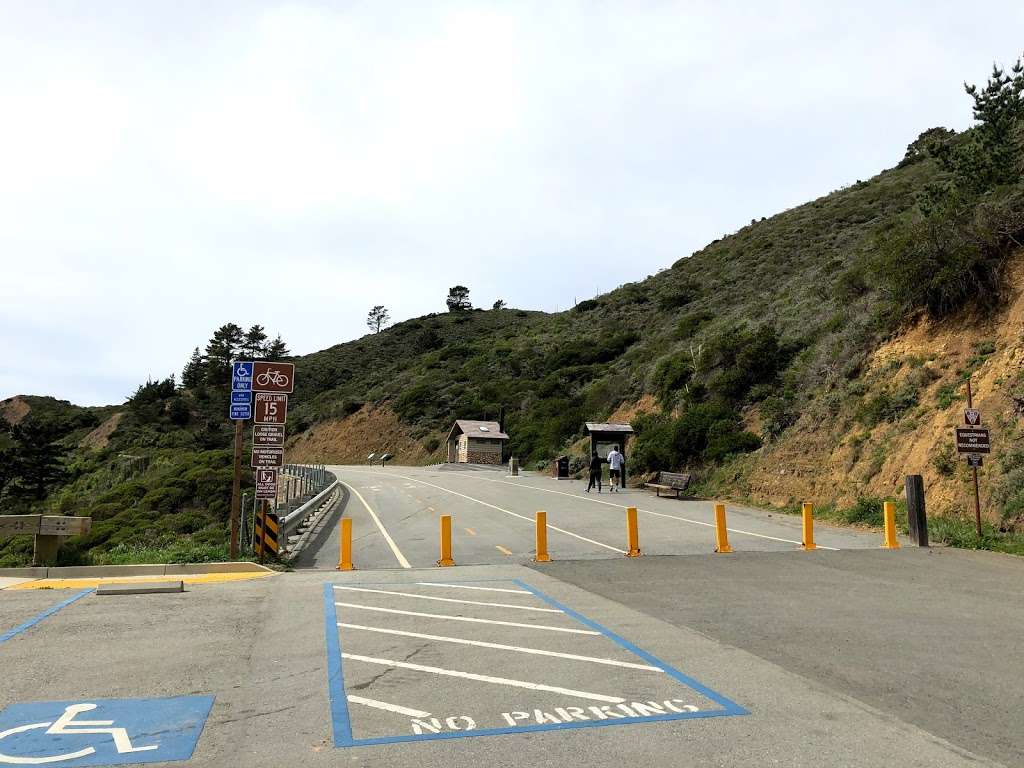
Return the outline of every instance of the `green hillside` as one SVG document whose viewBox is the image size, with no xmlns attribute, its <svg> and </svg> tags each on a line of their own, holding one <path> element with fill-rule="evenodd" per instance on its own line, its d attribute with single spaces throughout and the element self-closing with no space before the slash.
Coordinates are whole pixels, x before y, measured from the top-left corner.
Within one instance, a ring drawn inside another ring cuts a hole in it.
<svg viewBox="0 0 1024 768">
<path fill-rule="evenodd" d="M 882 403 L 865 404 L 861 374 L 871 351 L 916 315 L 942 317 L 966 310 L 988 312 L 1003 305 L 1008 259 L 1024 238 L 1024 73 L 1018 68 L 972 93 L 978 126 L 963 134 L 932 128 L 912 143 L 896 167 L 778 215 L 757 221 L 648 277 L 555 315 L 512 308 L 458 310 L 409 320 L 358 340 L 293 359 L 298 368 L 289 424 L 292 438 L 327 420 L 343 419 L 368 404 L 392 409 L 429 452 L 437 449 L 438 435 L 455 418 L 495 417 L 504 408 L 513 452 L 528 463 L 545 462 L 582 436 L 583 421 L 604 419 L 619 407 L 653 395 L 659 407 L 633 421 L 638 434 L 629 459 L 634 470 L 718 467 L 784 436 L 800 414 L 828 420 L 863 407 L 900 408 L 898 392 Z M 119 409 L 87 409 L 25 397 L 28 412 L 0 436 L 0 449 L 11 460 L 0 491 L 0 502 L 13 511 L 49 510 L 94 516 L 94 531 L 61 551 L 66 562 L 92 562 L 149 557 L 196 559 L 224 556 L 230 476 L 227 365 L 233 354 L 285 357 L 282 340 L 248 339 L 239 327 L 227 324 L 188 363 L 180 381 L 147 382 Z M 29 542 L 0 542 L 0 566 L 25 562 Z M 48 446 L 33 470 L 27 454 L 33 444 Z M 113 416 L 106 433 L 90 440 L 85 436 Z"/>
</svg>

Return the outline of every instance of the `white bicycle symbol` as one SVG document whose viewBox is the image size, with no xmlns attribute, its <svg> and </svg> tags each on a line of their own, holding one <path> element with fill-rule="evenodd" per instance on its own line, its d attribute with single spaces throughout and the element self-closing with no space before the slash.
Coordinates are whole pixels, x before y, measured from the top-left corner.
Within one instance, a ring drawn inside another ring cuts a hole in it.
<svg viewBox="0 0 1024 768">
<path fill-rule="evenodd" d="M 259 374 L 256 378 L 257 385 L 266 386 L 270 384 L 279 387 L 286 387 L 289 382 L 289 377 L 285 374 L 278 370 L 270 370 Z"/>
<path fill-rule="evenodd" d="M 23 725 L 0 732 L 0 741 L 8 737 L 31 730 L 46 729 L 46 735 L 106 734 L 111 736 L 119 754 L 147 751 L 158 749 L 159 745 L 136 747 L 132 745 L 126 729 L 110 727 L 114 721 L 98 721 L 74 720 L 76 715 L 96 709 L 97 704 L 83 703 L 67 706 L 60 717 L 55 721 Z M 78 751 L 46 757 L 20 757 L 7 755 L 0 751 L 0 764 L 31 765 L 54 763 L 81 758 L 96 753 L 94 747 L 87 747 Z"/>
</svg>

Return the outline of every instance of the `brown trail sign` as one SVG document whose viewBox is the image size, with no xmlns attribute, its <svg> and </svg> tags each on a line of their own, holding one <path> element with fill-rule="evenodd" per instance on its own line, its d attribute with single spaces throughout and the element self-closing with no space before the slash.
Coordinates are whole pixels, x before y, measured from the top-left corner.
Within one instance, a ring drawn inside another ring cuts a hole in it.
<svg viewBox="0 0 1024 768">
<path fill-rule="evenodd" d="M 263 447 L 283 447 L 285 438 L 285 426 L 282 424 L 256 424 L 253 429 L 253 445 Z"/>
<path fill-rule="evenodd" d="M 985 428 L 956 427 L 956 441 L 958 453 L 965 454 L 974 454 L 991 453 L 991 448 L 989 430 Z"/>
<path fill-rule="evenodd" d="M 253 366 L 252 391 L 257 393 L 261 392 L 282 393 L 292 393 L 294 384 L 294 364 L 273 362 L 255 362 Z"/>
<path fill-rule="evenodd" d="M 252 455 L 251 466 L 255 468 L 283 467 L 283 448 L 275 448 L 254 446 L 252 450 Z"/>
<path fill-rule="evenodd" d="M 256 469 L 254 473 L 255 477 L 256 495 L 256 499 L 263 499 L 276 500 L 277 492 L 278 472 L 274 469 Z"/>
</svg>

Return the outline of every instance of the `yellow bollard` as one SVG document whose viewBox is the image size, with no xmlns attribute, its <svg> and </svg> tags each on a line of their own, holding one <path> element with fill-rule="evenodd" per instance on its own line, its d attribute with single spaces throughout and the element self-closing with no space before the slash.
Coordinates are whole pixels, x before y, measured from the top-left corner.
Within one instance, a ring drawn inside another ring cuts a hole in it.
<svg viewBox="0 0 1024 768">
<path fill-rule="evenodd" d="M 802 507 L 803 525 L 803 549 L 806 551 L 814 550 L 817 548 L 814 541 L 813 522 L 813 509 L 811 503 L 804 503 Z"/>
<path fill-rule="evenodd" d="M 632 557 L 637 557 L 641 555 L 639 544 L 637 510 L 635 507 L 627 507 L 627 514 L 628 550 L 625 556 Z"/>
<path fill-rule="evenodd" d="M 719 553 L 730 553 L 733 551 L 728 542 L 728 534 L 726 522 L 726 510 L 724 504 L 715 504 L 716 534 L 716 546 L 715 551 Z"/>
<path fill-rule="evenodd" d="M 534 559 L 535 562 L 550 562 L 550 558 L 547 547 L 547 528 L 546 511 L 536 511 L 536 555 Z"/>
<path fill-rule="evenodd" d="M 887 501 L 883 503 L 884 533 L 884 539 L 883 548 L 895 549 L 899 549 L 900 545 L 896 536 L 895 511 L 895 503 Z"/>
<path fill-rule="evenodd" d="M 437 563 L 438 567 L 446 567 L 455 565 L 452 555 L 451 515 L 441 515 L 440 538 L 441 556 Z"/>
<path fill-rule="evenodd" d="M 352 518 L 343 517 L 340 522 L 340 559 L 336 570 L 345 571 L 349 571 L 354 569 L 352 558 Z"/>
</svg>

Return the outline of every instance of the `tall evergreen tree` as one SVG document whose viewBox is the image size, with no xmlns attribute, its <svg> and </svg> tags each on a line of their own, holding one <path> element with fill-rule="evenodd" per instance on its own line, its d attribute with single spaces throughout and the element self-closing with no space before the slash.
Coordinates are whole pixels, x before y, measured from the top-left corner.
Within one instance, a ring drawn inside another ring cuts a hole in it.
<svg viewBox="0 0 1024 768">
<path fill-rule="evenodd" d="M 270 361 L 278 361 L 289 356 L 291 354 L 279 333 L 272 342 L 267 346 L 265 358 Z"/>
<path fill-rule="evenodd" d="M 452 312 L 466 311 L 472 308 L 469 298 L 470 291 L 466 286 L 457 285 L 450 288 L 446 303 L 449 311 Z"/>
<path fill-rule="evenodd" d="M 263 326 L 255 324 L 246 332 L 241 347 L 241 352 L 244 358 L 250 360 L 261 359 L 265 355 L 267 347 L 267 335 Z"/>
<path fill-rule="evenodd" d="M 390 319 L 389 311 L 382 305 L 376 305 L 369 311 L 366 322 L 368 327 L 376 333 L 380 333 L 383 326 L 387 325 Z"/>
<path fill-rule="evenodd" d="M 241 328 L 233 323 L 228 323 L 217 329 L 206 348 L 207 372 L 206 379 L 208 384 L 214 387 L 226 386 L 230 383 L 231 373 L 230 362 L 237 357 L 245 337 Z"/>
<path fill-rule="evenodd" d="M 13 482 L 8 483 L 7 495 L 19 500 L 31 502 L 44 500 L 50 487 L 64 478 L 66 473 L 63 461 L 66 449 L 56 441 L 57 436 L 52 428 L 43 422 L 39 422 L 29 417 L 10 429 L 10 433 L 16 446 L 15 465 L 13 469 Z"/>
<path fill-rule="evenodd" d="M 182 386 L 187 389 L 195 389 L 203 385 L 205 381 L 206 367 L 206 363 L 198 347 L 195 347 L 193 352 L 185 366 L 182 373 Z"/>
</svg>

